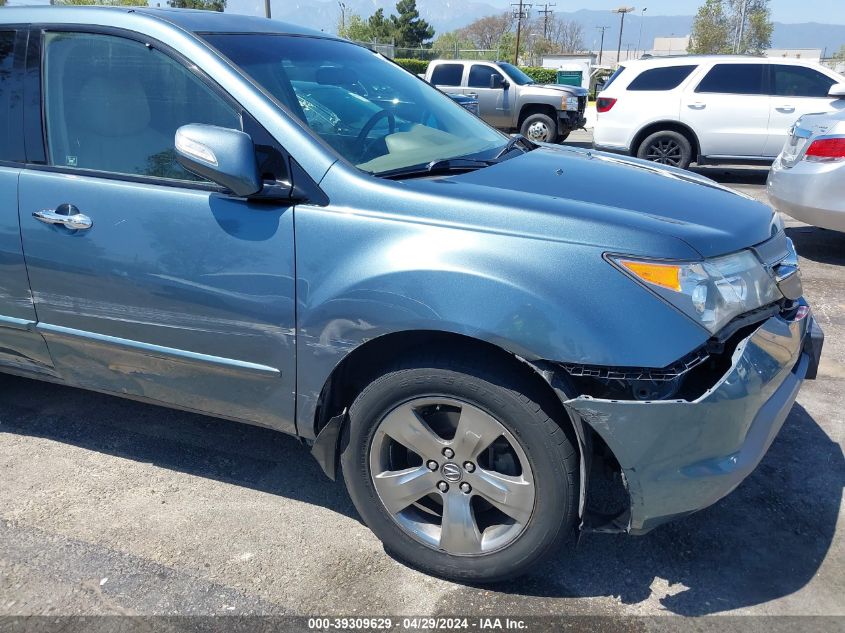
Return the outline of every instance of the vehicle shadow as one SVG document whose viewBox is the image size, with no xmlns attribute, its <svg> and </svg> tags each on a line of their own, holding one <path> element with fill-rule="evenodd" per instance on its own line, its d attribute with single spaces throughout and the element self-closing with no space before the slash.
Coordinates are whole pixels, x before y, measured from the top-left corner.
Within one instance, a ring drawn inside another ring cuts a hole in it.
<svg viewBox="0 0 845 633">
<path fill-rule="evenodd" d="M 40 437 L 140 462 L 147 462 L 172 470 L 249 488 L 324 507 L 359 520 L 342 482 L 332 482 L 324 474 L 305 446 L 295 438 L 272 430 L 136 402 L 103 394 L 0 374 L 0 432 Z"/>
<path fill-rule="evenodd" d="M 435 607 L 438 614 L 466 613 L 468 604 L 480 605 L 488 613 L 565 613 L 567 598 L 611 597 L 632 605 L 648 600 L 657 601 L 668 612 L 685 615 L 705 615 L 763 603 L 797 592 L 814 577 L 833 541 L 845 483 L 845 461 L 840 445 L 830 439 L 803 407 L 796 404 L 763 462 L 737 490 L 714 506 L 642 537 L 596 534 L 585 534 L 575 550 L 545 561 L 527 576 L 509 583 L 480 587 L 456 585 Z M 0 432 L 45 438 L 96 451 L 257 490 L 324 507 L 359 520 L 342 483 L 331 483 L 298 440 L 274 431 L 11 376 L 0 376 Z"/>
<path fill-rule="evenodd" d="M 485 587 L 484 610 L 491 613 L 566 613 L 567 602 L 556 599 L 610 597 L 630 605 L 650 600 L 649 612 L 661 607 L 670 613 L 691 616 L 706 615 L 764 603 L 796 592 L 814 577 L 834 538 L 845 481 L 845 462 L 841 447 L 828 436 L 801 405 L 795 405 L 782 431 L 761 464 L 743 484 L 716 505 L 680 521 L 665 525 L 642 537 L 598 534 L 583 535 L 575 553 L 547 561 L 526 577 L 501 585 Z M 459 587 L 437 606 L 440 613 L 460 612 L 459 605 L 472 603 L 477 588 Z"/>
<path fill-rule="evenodd" d="M 693 166 L 689 170 L 723 184 L 765 185 L 770 168 L 769 166 L 739 166 L 733 165 L 723 166 Z"/>
<path fill-rule="evenodd" d="M 845 233 L 834 231 L 812 226 L 802 226 L 786 228 L 786 235 L 791 238 L 800 257 L 819 263 L 835 265 L 845 265 Z"/>
</svg>

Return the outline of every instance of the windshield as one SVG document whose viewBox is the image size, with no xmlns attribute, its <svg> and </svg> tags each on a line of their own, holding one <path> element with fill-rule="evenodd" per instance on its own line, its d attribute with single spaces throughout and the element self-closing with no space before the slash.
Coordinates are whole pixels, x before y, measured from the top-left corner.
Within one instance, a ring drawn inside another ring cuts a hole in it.
<svg viewBox="0 0 845 633">
<path fill-rule="evenodd" d="M 339 154 L 362 170 L 376 174 L 441 160 L 462 157 L 481 157 L 504 146 L 507 139 L 440 92 L 394 64 L 366 48 L 346 42 L 324 38 L 266 34 L 204 34 L 206 39 L 330 145 Z"/>
<path fill-rule="evenodd" d="M 517 67 L 511 64 L 503 62 L 498 62 L 498 64 L 517 85 L 526 85 L 535 83 L 534 80 Z"/>
</svg>

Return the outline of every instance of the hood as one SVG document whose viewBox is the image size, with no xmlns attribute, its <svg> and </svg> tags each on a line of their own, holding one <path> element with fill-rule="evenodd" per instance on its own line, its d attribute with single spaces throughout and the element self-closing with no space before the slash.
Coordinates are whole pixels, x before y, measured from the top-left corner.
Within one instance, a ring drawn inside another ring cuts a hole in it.
<svg viewBox="0 0 845 633">
<path fill-rule="evenodd" d="M 588 96 L 588 90 L 582 87 L 557 84 L 532 84 L 529 86 L 524 86 L 523 88 L 550 90 L 556 92 L 561 92 L 575 96 L 582 97 Z"/>
<path fill-rule="evenodd" d="M 509 204 L 518 208 L 608 226 L 625 227 L 646 235 L 670 236 L 681 240 L 705 258 L 734 252 L 764 242 L 774 234 L 774 212 L 770 207 L 708 179 L 679 169 L 663 168 L 649 162 L 619 157 L 615 155 L 559 146 L 543 146 L 538 149 L 483 169 L 446 178 L 454 185 L 463 185 L 462 191 L 452 186 L 451 195 L 484 203 Z M 426 187 L 423 180 L 407 181 L 410 186 Z"/>
</svg>

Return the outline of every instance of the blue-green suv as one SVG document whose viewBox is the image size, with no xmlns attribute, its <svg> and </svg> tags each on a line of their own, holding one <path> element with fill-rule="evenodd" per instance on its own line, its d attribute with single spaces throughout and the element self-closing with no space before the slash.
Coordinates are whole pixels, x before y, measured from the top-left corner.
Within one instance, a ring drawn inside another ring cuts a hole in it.
<svg viewBox="0 0 845 633">
<path fill-rule="evenodd" d="M 420 569 L 459 580 L 499 580 L 527 570 L 576 528 L 641 532 L 711 504 L 732 490 L 759 462 L 789 411 L 802 381 L 815 375 L 823 337 L 803 299 L 796 255 L 772 209 L 698 176 L 630 159 L 503 136 L 428 84 L 368 49 L 325 35 L 265 19 L 182 10 L 48 7 L 0 9 L 0 370 L 268 427 L 303 438 L 330 478 L 341 470 L 356 508 L 389 550 Z"/>
</svg>

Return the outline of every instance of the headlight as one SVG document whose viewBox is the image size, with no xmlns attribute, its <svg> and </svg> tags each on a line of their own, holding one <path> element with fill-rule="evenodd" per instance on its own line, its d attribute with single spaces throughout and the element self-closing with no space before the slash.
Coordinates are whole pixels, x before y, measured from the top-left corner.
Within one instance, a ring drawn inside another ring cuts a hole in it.
<svg viewBox="0 0 845 633">
<path fill-rule="evenodd" d="M 612 261 L 623 271 L 644 284 L 670 303 L 714 333 L 735 317 L 783 298 L 773 278 L 751 251 L 742 251 L 734 254 L 705 260 L 701 262 L 661 262 L 612 257 Z"/>
<path fill-rule="evenodd" d="M 561 104 L 561 109 L 565 111 L 578 111 L 578 97 L 563 97 Z"/>
</svg>

